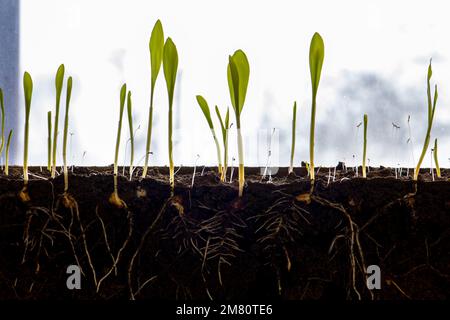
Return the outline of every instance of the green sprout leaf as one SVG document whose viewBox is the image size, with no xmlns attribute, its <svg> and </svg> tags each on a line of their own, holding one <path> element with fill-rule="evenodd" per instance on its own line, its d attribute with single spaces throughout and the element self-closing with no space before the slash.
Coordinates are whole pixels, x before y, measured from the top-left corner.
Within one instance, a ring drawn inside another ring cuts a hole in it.
<svg viewBox="0 0 450 320">
<path fill-rule="evenodd" d="M 70 76 L 67 81 L 66 90 L 66 101 L 65 118 L 64 125 L 63 146 L 63 155 L 64 173 L 64 177 L 65 185 L 64 190 L 67 194 L 68 188 L 68 178 L 67 157 L 67 140 L 68 136 L 69 116 L 69 107 L 71 98 L 72 88 L 72 77 Z"/>
<path fill-rule="evenodd" d="M 436 168 L 437 177 L 440 178 L 441 178 L 441 172 L 438 159 L 438 146 L 437 139 L 436 137 L 433 150 L 434 160 Z"/>
<path fill-rule="evenodd" d="M 229 57 L 229 62 L 227 72 L 228 83 L 232 104 L 235 111 L 236 115 L 240 115 L 242 111 L 244 104 L 246 96 L 249 79 L 250 71 L 248 60 L 245 54 L 242 50 L 237 50 L 233 55 Z"/>
<path fill-rule="evenodd" d="M 9 155 L 10 145 L 13 133 L 13 132 L 12 128 L 9 133 L 6 145 L 5 156 L 5 175 L 9 176 Z"/>
<path fill-rule="evenodd" d="M 293 173 L 294 163 L 295 146 L 296 142 L 296 123 L 297 105 L 295 100 L 293 108 L 292 123 L 292 133 L 291 144 L 291 148 L 290 165 L 288 174 Z"/>
<path fill-rule="evenodd" d="M 130 182 L 132 178 L 133 169 L 134 155 L 134 134 L 133 123 L 132 110 L 132 106 L 131 91 L 128 91 L 127 100 L 127 112 L 129 128 L 130 138 L 130 147 L 131 145 L 130 152 L 130 164 L 129 168 L 130 176 Z"/>
<path fill-rule="evenodd" d="M 312 94 L 311 124 L 310 127 L 310 164 L 309 168 L 310 174 L 310 178 L 313 182 L 315 177 L 314 166 L 314 147 L 315 125 L 316 103 L 317 92 L 320 80 L 322 67 L 324 58 L 324 43 L 322 38 L 319 33 L 315 33 L 312 38 L 310 45 L 309 60 L 311 78 Z"/>
<path fill-rule="evenodd" d="M 5 126 L 5 116 L 4 101 L 3 92 L 1 88 L 0 89 L 0 102 L 1 120 L 1 133 L 0 140 L 1 138 L 0 147 L 0 155 L 2 154 L 4 146 L 5 138 L 4 134 Z"/>
<path fill-rule="evenodd" d="M 59 117 L 60 104 L 60 100 L 62 89 L 65 69 L 64 64 L 61 64 L 58 69 L 55 78 L 56 97 L 55 116 L 54 122 L 53 143 L 52 166 L 52 173 L 50 177 L 55 178 L 56 174 L 57 144 L 58 131 Z"/>
<path fill-rule="evenodd" d="M 24 185 L 19 195 L 20 199 L 24 202 L 30 201 L 30 199 L 27 188 L 28 184 L 28 155 L 29 133 L 29 121 L 31 105 L 32 94 L 33 88 L 33 82 L 31 77 L 29 73 L 25 72 L 23 77 L 23 81 L 25 104 L 25 117 L 24 140 L 24 154 L 23 163 L 24 181 Z"/>
<path fill-rule="evenodd" d="M 153 103 L 154 91 L 156 82 L 159 72 L 163 58 L 164 50 L 164 35 L 162 25 L 159 19 L 155 24 L 151 36 L 149 43 L 150 56 L 151 68 L 151 88 L 150 103 L 148 125 L 147 137 L 146 146 L 145 161 L 143 170 L 142 177 L 145 178 L 147 174 L 150 151 L 152 132 L 153 107 Z"/>
<path fill-rule="evenodd" d="M 211 128 L 209 129 L 213 129 L 213 125 L 210 113 L 210 110 L 206 100 L 200 95 L 197 95 L 196 98 L 199 105 L 208 123 L 208 126 Z"/>
<path fill-rule="evenodd" d="M 152 31 L 149 43 L 150 56 L 151 64 L 151 82 L 152 88 L 154 88 L 159 72 L 161 65 L 163 56 L 164 48 L 164 34 L 162 25 L 160 20 L 157 20 Z"/>
<path fill-rule="evenodd" d="M 173 152 L 172 133 L 173 129 L 172 118 L 172 114 L 173 98 L 177 73 L 178 63 L 178 55 L 176 47 L 170 37 L 166 41 L 164 46 L 163 61 L 163 65 L 164 73 L 168 95 L 169 102 L 168 123 L 169 132 L 168 136 L 169 158 L 170 184 L 171 188 L 171 192 L 173 195 L 174 187 L 174 173 Z"/>
</svg>

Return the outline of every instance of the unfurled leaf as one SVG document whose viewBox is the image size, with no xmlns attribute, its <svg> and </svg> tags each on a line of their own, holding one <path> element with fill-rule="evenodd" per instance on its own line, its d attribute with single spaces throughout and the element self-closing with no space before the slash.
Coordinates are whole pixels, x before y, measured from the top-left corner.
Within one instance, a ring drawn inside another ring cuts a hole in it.
<svg viewBox="0 0 450 320">
<path fill-rule="evenodd" d="M 158 74 L 159 74 L 160 68 L 162 62 L 164 49 L 164 37 L 163 28 L 160 20 L 157 20 L 152 31 L 149 43 L 150 56 L 151 68 L 151 82 L 152 88 L 154 88 Z"/>
<path fill-rule="evenodd" d="M 199 105 L 207 121 L 210 128 L 212 129 L 213 127 L 212 118 L 211 120 L 210 110 L 206 100 L 200 95 L 197 95 L 196 98 Z"/>
</svg>

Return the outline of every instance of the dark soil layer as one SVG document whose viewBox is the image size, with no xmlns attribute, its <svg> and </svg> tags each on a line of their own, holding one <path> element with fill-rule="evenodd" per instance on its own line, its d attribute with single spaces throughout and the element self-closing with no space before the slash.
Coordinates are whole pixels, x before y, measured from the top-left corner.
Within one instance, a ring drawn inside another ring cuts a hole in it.
<svg viewBox="0 0 450 320">
<path fill-rule="evenodd" d="M 221 183 L 213 169 L 197 170 L 194 187 L 190 188 L 193 168 L 183 168 L 177 173 L 175 196 L 171 198 L 166 168 L 153 169 L 145 180 L 119 178 L 119 194 L 128 208 L 118 209 L 109 204 L 108 199 L 113 189 L 113 177 L 109 168 L 76 168 L 69 176 L 69 192 L 77 202 L 62 201 L 63 175 L 49 180 L 47 171 L 32 167 L 29 187 L 30 203 L 22 203 L 18 196 L 23 184 L 20 168 L 11 168 L 12 176 L 0 176 L 0 299 L 109 299 L 152 298 L 175 299 L 334 299 L 450 299 L 450 170 L 443 170 L 443 177 L 433 182 L 425 169 L 417 184 L 407 177 L 396 179 L 393 169 L 371 168 L 368 179 L 354 177 L 354 172 L 338 169 L 334 181 L 328 168 L 320 168 L 312 196 L 305 168 L 296 168 L 296 175 L 287 176 L 287 170 L 282 168 L 270 183 L 260 181 L 259 169 L 247 168 L 247 184 L 242 199 L 237 198 L 237 184 Z M 81 290 L 67 290 L 66 285 L 66 267 L 77 263 L 82 269 Z M 376 264 L 382 269 L 381 290 L 367 290 L 365 267 Z"/>
</svg>

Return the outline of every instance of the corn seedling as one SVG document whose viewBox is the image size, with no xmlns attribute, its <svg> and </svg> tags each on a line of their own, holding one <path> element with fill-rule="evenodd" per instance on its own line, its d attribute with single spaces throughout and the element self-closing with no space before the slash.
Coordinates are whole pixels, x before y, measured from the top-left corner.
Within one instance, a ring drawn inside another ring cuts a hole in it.
<svg viewBox="0 0 450 320">
<path fill-rule="evenodd" d="M 238 151 L 239 161 L 239 197 L 242 197 L 245 180 L 243 145 L 240 118 L 244 104 L 249 80 L 250 70 L 248 60 L 245 54 L 242 50 L 238 50 L 231 56 L 229 56 L 229 62 L 227 70 L 227 76 L 230 96 L 236 118 Z"/>
<path fill-rule="evenodd" d="M 20 199 L 24 202 L 31 201 L 28 193 L 28 179 L 29 181 L 28 172 L 28 160 L 29 126 L 29 121 L 31 105 L 32 94 L 33 88 L 33 82 L 31 77 L 29 73 L 25 71 L 23 78 L 23 82 L 25 102 L 25 116 L 24 139 L 24 152 L 23 165 L 24 185 L 22 189 L 19 194 Z"/>
<path fill-rule="evenodd" d="M 297 105 L 295 101 L 294 103 L 293 109 L 292 124 L 292 131 L 291 150 L 290 161 L 290 165 L 288 173 L 289 174 L 293 173 L 293 166 L 295 149 L 296 127 L 296 121 Z"/>
<path fill-rule="evenodd" d="M 149 45 L 150 56 L 151 72 L 151 83 L 150 104 L 149 111 L 148 128 L 146 146 L 145 161 L 143 170 L 142 177 L 146 178 L 148 167 L 148 162 L 150 154 L 150 150 L 152 133 L 153 104 L 154 91 L 156 82 L 160 69 L 163 57 L 164 45 L 164 37 L 163 28 L 159 19 L 155 24 L 150 38 Z"/>
<path fill-rule="evenodd" d="M 309 58 L 310 72 L 311 76 L 312 94 L 311 122 L 310 127 L 310 162 L 309 166 L 310 176 L 311 181 L 314 181 L 315 177 L 314 168 L 314 144 L 315 126 L 316 104 L 316 100 L 318 88 L 320 80 L 322 67 L 324 58 L 324 43 L 322 38 L 319 33 L 315 33 L 312 38 L 310 46 Z"/>
<path fill-rule="evenodd" d="M 206 100 L 200 95 L 197 95 L 196 98 L 199 105 L 208 123 L 208 125 L 210 129 L 216 146 L 217 155 L 218 159 L 218 171 L 222 179 L 223 174 L 222 159 L 220 146 L 215 132 L 214 126 L 212 121 L 209 107 Z"/>
<path fill-rule="evenodd" d="M 438 148 L 437 137 L 435 140 L 433 151 L 435 165 L 436 169 L 436 173 L 438 178 L 441 178 L 441 173 L 439 164 L 438 159 Z"/>
<path fill-rule="evenodd" d="M 228 131 L 230 127 L 229 124 L 229 108 L 227 108 L 226 116 L 225 117 L 225 121 L 223 121 L 222 117 L 219 110 L 217 106 L 215 106 L 215 110 L 220 123 L 222 134 L 223 143 L 224 149 L 224 155 L 223 168 L 221 176 L 221 182 L 225 181 L 228 167 Z"/>
<path fill-rule="evenodd" d="M 52 166 L 52 156 L 51 158 L 52 152 L 52 136 L 51 138 L 52 130 L 52 113 L 53 112 L 49 111 L 47 113 L 47 126 L 48 130 L 47 145 L 47 169 L 50 173 Z"/>
<path fill-rule="evenodd" d="M 131 182 L 133 170 L 134 154 L 134 132 L 133 127 L 132 108 L 131 91 L 128 91 L 127 102 L 127 111 L 129 128 L 130 138 L 130 167 L 129 165 L 130 180 Z"/>
<path fill-rule="evenodd" d="M 5 116 L 4 101 L 3 92 L 1 88 L 0 89 L 0 105 L 1 119 L 1 123 L 0 148 L 0 158 L 1 156 L 4 148 L 5 142 L 5 138 L 4 134 L 5 126 Z"/>
<path fill-rule="evenodd" d="M 11 139 L 13 134 L 13 130 L 11 129 L 9 133 L 6 145 L 5 156 L 5 175 L 9 175 L 9 152 Z"/>
<path fill-rule="evenodd" d="M 428 113 L 428 124 L 422 152 L 414 172 L 414 180 L 417 181 L 421 165 L 427 151 L 429 145 L 432 126 L 433 120 L 434 119 L 435 109 L 438 97 L 437 85 L 435 85 L 434 96 L 432 101 L 430 81 L 432 76 L 432 71 L 431 60 L 428 68 L 427 79 L 427 91 Z"/>
<path fill-rule="evenodd" d="M 174 187 L 174 171 L 173 154 L 172 131 L 173 123 L 172 125 L 173 101 L 178 64 L 178 55 L 176 47 L 171 38 L 169 37 L 166 41 L 164 46 L 163 59 L 163 66 L 165 79 L 167 88 L 169 105 L 168 120 L 168 141 L 169 161 L 170 183 L 171 192 L 173 195 Z"/>
<path fill-rule="evenodd" d="M 123 84 L 120 91 L 120 105 L 119 118 L 117 135 L 116 142 L 115 152 L 114 165 L 114 190 L 109 199 L 109 202 L 119 208 L 123 208 L 127 206 L 124 201 L 119 197 L 118 192 L 118 161 L 120 145 L 121 133 L 123 113 L 125 104 L 126 92 L 126 84 Z"/>
<path fill-rule="evenodd" d="M 66 194 L 68 191 L 68 179 L 67 158 L 67 139 L 68 135 L 69 117 L 69 108 L 71 96 L 72 88 L 72 77 L 69 77 L 67 81 L 66 88 L 66 102 L 65 117 L 64 124 L 63 145 L 63 154 L 64 176 L 64 193 Z"/>
<path fill-rule="evenodd" d="M 362 168 L 362 172 L 363 178 L 366 178 L 366 164 L 367 146 L 367 134 L 368 118 L 367 114 L 364 114 L 363 123 L 364 121 L 364 131 L 363 150 Z"/>
<path fill-rule="evenodd" d="M 58 69 L 55 77 L 56 99 L 55 109 L 54 128 L 52 145 L 53 149 L 52 156 L 52 168 L 51 177 L 55 179 L 56 173 L 56 158 L 58 130 L 58 125 L 60 105 L 60 101 L 63 83 L 64 77 L 64 73 L 65 69 L 63 64 L 61 64 Z"/>
</svg>

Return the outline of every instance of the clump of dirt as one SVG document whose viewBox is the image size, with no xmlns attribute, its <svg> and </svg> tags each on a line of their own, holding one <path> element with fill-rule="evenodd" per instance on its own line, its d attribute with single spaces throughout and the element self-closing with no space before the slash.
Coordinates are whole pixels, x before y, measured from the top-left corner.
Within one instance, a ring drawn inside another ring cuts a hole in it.
<svg viewBox="0 0 450 320">
<path fill-rule="evenodd" d="M 413 182 L 404 169 L 401 173 L 389 168 L 370 168 L 367 179 L 361 178 L 352 170 L 342 166 L 338 168 L 320 168 L 312 191 L 305 167 L 295 168 L 295 174 L 287 175 L 287 168 L 282 168 L 268 179 L 261 180 L 260 168 L 246 168 L 247 184 L 242 198 L 237 198 L 237 180 L 230 184 L 221 182 L 214 168 L 199 168 L 192 188 L 193 168 L 183 168 L 177 173 L 174 196 L 170 196 L 167 168 L 152 168 L 147 179 L 139 179 L 139 167 L 131 181 L 125 177 L 119 177 L 119 194 L 126 204 L 125 208 L 117 209 L 107 201 L 113 189 L 112 167 L 73 168 L 69 178 L 69 191 L 75 202 L 70 205 L 63 201 L 64 183 L 62 175 L 51 180 L 47 171 L 34 166 L 29 184 L 30 203 L 23 203 L 17 196 L 23 185 L 20 167 L 10 167 L 11 176 L 0 176 L 0 299 L 140 299 L 144 298 L 183 299 L 234 299 L 257 298 L 296 299 L 450 299 L 450 171 L 442 169 L 442 177 L 433 181 L 427 169 L 422 171 L 418 182 Z M 69 290 L 66 286 L 68 265 L 79 265 L 81 272 L 81 290 Z M 381 271 L 381 289 L 369 290 L 366 285 L 368 265 L 378 265 Z"/>
</svg>

